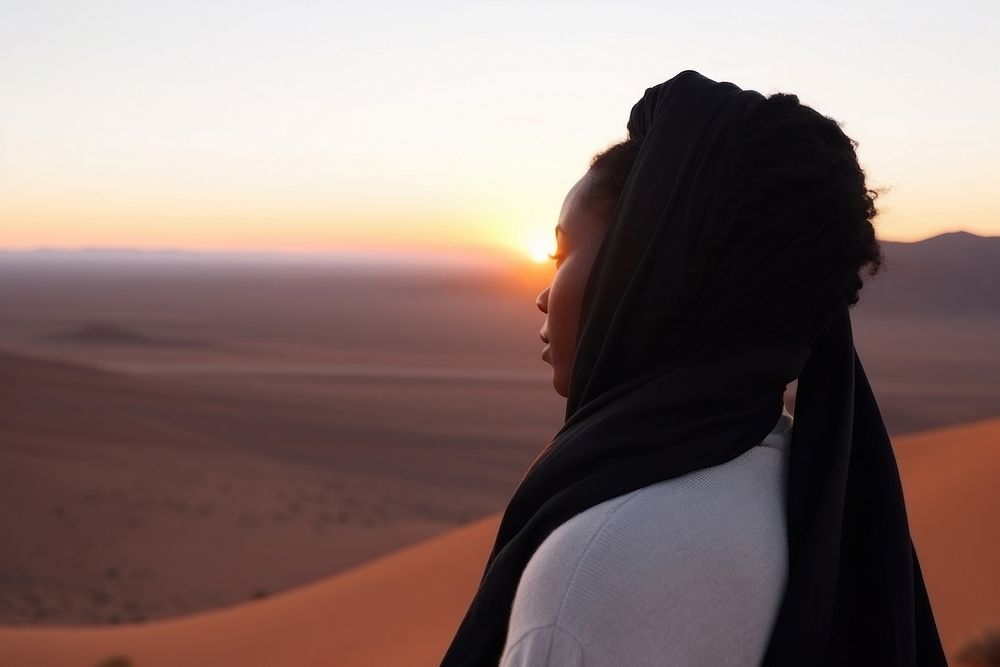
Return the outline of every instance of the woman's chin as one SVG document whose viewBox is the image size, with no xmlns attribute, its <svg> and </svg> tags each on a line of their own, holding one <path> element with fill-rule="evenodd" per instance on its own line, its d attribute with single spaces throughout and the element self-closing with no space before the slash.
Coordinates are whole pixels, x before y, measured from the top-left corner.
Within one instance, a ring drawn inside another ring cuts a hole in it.
<svg viewBox="0 0 1000 667">
<path fill-rule="evenodd" d="M 550 349 L 548 345 L 543 349 L 542 356 L 542 360 L 546 362 L 552 369 L 552 385 L 557 394 L 565 398 L 568 393 L 568 379 L 551 360 Z"/>
<path fill-rule="evenodd" d="M 552 381 L 552 385 L 557 394 L 565 398 L 568 394 L 568 383 L 559 373 L 554 371 Z"/>
</svg>

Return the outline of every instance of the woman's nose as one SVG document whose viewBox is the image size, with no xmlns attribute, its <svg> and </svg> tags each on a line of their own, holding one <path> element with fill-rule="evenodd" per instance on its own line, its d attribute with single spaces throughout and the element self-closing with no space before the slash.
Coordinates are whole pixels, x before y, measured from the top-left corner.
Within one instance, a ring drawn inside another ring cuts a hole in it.
<svg viewBox="0 0 1000 667">
<path fill-rule="evenodd" d="M 547 314 L 547 302 L 548 298 L 549 288 L 544 289 L 538 296 L 536 300 L 536 305 L 541 312 Z"/>
</svg>

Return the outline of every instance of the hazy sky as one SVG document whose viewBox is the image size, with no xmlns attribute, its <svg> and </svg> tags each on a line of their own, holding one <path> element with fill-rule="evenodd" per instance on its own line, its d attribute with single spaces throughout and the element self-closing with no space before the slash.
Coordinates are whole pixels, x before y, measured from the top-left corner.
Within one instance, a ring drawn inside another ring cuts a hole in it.
<svg viewBox="0 0 1000 667">
<path fill-rule="evenodd" d="M 207 249 L 330 250 L 340 248 L 501 247 L 523 249 L 539 236 L 549 240 L 565 191 L 581 176 L 592 153 L 623 137 L 629 110 L 645 89 L 687 68 L 764 93 L 787 91 L 835 119 L 860 143 L 859 154 L 872 186 L 889 186 L 876 227 L 883 238 L 909 240 L 958 229 L 1000 235 L 1000 112 L 1000 10 L 997 2 L 762 2 L 674 3 L 292 2 L 131 1 L 0 2 L 0 247 L 132 246 Z"/>
</svg>

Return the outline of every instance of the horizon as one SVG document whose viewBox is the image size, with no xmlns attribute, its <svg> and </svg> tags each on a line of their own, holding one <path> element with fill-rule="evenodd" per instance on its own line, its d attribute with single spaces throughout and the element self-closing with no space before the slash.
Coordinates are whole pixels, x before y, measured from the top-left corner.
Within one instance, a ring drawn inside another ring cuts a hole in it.
<svg viewBox="0 0 1000 667">
<path fill-rule="evenodd" d="M 421 248 L 408 248 L 395 246 L 373 247 L 349 247 L 330 249 L 274 249 L 264 248 L 242 249 L 213 248 L 110 246 L 54 246 L 8 247 L 0 246 L 0 255 L 36 256 L 51 255 L 102 255 L 109 258 L 129 255 L 188 258 L 203 257 L 218 257 L 249 260 L 258 259 L 285 259 L 292 261 L 299 259 L 354 259 L 358 261 L 371 261 L 386 262 L 392 259 L 426 261 L 443 260 L 458 264 L 473 264 L 480 260 L 509 261 L 519 263 L 546 264 L 548 259 L 541 260 L 531 257 L 529 253 L 510 248 L 482 246 Z M 918 239 L 890 239 L 878 237 L 880 243 L 920 243 L 945 236 L 962 235 L 985 239 L 1000 238 L 1000 234 L 996 235 L 978 234 L 962 228 L 938 232 Z"/>
</svg>

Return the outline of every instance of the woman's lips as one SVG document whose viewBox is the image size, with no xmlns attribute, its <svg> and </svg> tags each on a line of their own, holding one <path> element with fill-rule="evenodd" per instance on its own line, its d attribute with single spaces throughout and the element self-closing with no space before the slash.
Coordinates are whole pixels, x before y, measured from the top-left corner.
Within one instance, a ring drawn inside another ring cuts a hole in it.
<svg viewBox="0 0 1000 667">
<path fill-rule="evenodd" d="M 541 358 L 546 361 L 548 361 L 547 355 L 549 352 L 549 345 L 545 345 L 543 349 L 541 354 Z"/>
</svg>

